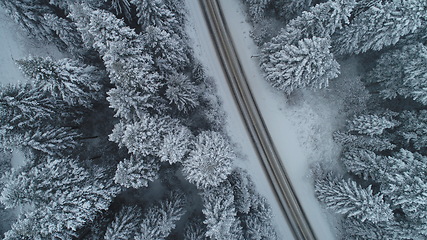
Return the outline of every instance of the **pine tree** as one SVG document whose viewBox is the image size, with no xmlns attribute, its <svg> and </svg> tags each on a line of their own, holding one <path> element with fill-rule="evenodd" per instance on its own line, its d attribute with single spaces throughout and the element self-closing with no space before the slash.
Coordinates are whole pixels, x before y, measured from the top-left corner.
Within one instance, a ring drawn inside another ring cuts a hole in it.
<svg viewBox="0 0 427 240">
<path fill-rule="evenodd" d="M 414 32 L 418 28 L 423 27 L 423 20 L 426 16 L 427 3 L 423 0 L 402 0 L 400 1 L 391 1 L 383 3 L 379 1 L 373 6 L 358 15 L 344 28 L 336 34 L 333 39 L 334 53 L 341 54 L 358 54 L 371 50 L 380 51 L 383 47 L 396 44 L 401 38 L 401 37 Z"/>
<path fill-rule="evenodd" d="M 249 13 L 252 18 L 252 21 L 257 22 L 259 22 L 264 16 L 266 10 L 271 1 L 272 0 L 245 0 L 243 1 L 247 4 Z"/>
<path fill-rule="evenodd" d="M 232 170 L 232 162 L 235 156 L 227 140 L 217 132 L 207 131 L 200 133 L 196 138 L 194 145 L 194 149 L 190 151 L 188 158 L 183 163 L 183 171 L 187 179 L 198 187 L 205 189 L 211 187 L 219 186 L 219 184 L 225 180 Z"/>
<path fill-rule="evenodd" d="M 244 231 L 244 239 L 269 240 L 277 240 L 278 238 L 276 231 L 272 223 L 273 214 L 271 209 L 265 198 L 258 194 L 254 194 L 252 198 L 252 203 L 250 211 L 246 214 L 241 217 L 242 224 Z"/>
<path fill-rule="evenodd" d="M 184 234 L 184 240 L 206 240 L 206 235 L 205 237 L 206 231 L 206 227 L 203 223 L 203 220 L 201 219 L 194 219 L 185 227 Z"/>
<path fill-rule="evenodd" d="M 347 126 L 350 132 L 357 132 L 358 134 L 362 134 L 370 136 L 379 135 L 380 135 L 385 131 L 383 130 L 389 129 L 395 127 L 398 123 L 399 122 L 395 121 L 373 114 L 369 115 L 367 114 L 363 114 L 365 115 L 360 115 L 355 117 L 350 121 L 348 121 Z"/>
<path fill-rule="evenodd" d="M 170 103 L 176 106 L 179 111 L 186 113 L 195 108 L 199 105 L 198 99 L 199 95 L 198 96 L 199 89 L 192 83 L 188 77 L 181 73 L 176 74 L 171 76 L 167 81 L 166 99 L 169 99 Z"/>
<path fill-rule="evenodd" d="M 229 175 L 228 180 L 233 188 L 235 203 L 236 212 L 244 214 L 248 214 L 252 205 L 255 188 L 254 184 L 250 178 L 250 177 L 246 171 L 239 168 L 237 168 Z"/>
<path fill-rule="evenodd" d="M 182 70 L 188 65 L 189 61 L 187 54 L 187 46 L 179 35 L 169 32 L 158 27 L 148 26 L 144 32 L 142 36 L 144 43 L 145 48 L 149 50 L 157 67 L 159 68 L 161 72 L 165 72 L 171 74 L 178 70 Z"/>
<path fill-rule="evenodd" d="M 132 239 L 134 235 L 138 228 L 139 223 L 141 220 L 142 213 L 140 209 L 136 207 L 125 206 L 118 212 L 114 219 L 107 228 L 104 238 L 104 240 L 125 240 Z"/>
<path fill-rule="evenodd" d="M 129 0 L 112 0 L 111 3 L 111 4 L 117 15 L 123 15 L 128 21 L 132 21 L 131 8 L 131 4 Z"/>
<path fill-rule="evenodd" d="M 12 170 L 12 173 L 6 175 L 5 186 L 1 192 L 0 201 L 9 208 L 29 204 L 34 206 L 21 216 L 21 217 L 13 226 L 8 235 L 12 236 L 14 235 L 21 236 L 17 239 L 44 239 L 53 238 L 58 235 L 70 235 L 93 219 L 100 212 L 107 209 L 112 199 L 118 192 L 118 188 L 113 186 L 110 182 L 103 179 L 104 172 L 99 172 L 92 175 L 86 170 L 79 166 L 75 161 L 68 159 L 62 159 L 56 160 L 48 159 L 47 161 L 25 171 L 21 172 Z"/>
<path fill-rule="evenodd" d="M 330 172 L 327 176 L 318 178 L 315 183 L 315 193 L 320 202 L 326 205 L 326 207 L 333 210 L 338 213 L 346 215 L 346 217 L 354 217 L 359 219 L 363 222 L 367 220 L 374 223 L 388 221 L 393 218 L 393 214 L 389 204 L 385 203 L 381 194 L 375 194 L 374 195 L 370 185 L 368 188 L 363 188 L 350 179 L 346 180 L 335 177 L 333 177 Z"/>
<path fill-rule="evenodd" d="M 137 240 L 150 240 L 152 239 L 165 240 L 171 232 L 175 227 L 176 223 L 186 212 L 184 208 L 185 204 L 185 200 L 182 194 L 172 193 L 167 199 L 162 201 L 159 205 L 156 205 L 148 209 L 139 227 L 139 231 L 136 235 L 134 239 Z"/>
<path fill-rule="evenodd" d="M 168 30 L 168 31 L 179 28 L 178 20 L 173 12 L 165 5 L 165 1 L 161 0 L 131 0 L 132 3 L 137 6 L 138 25 L 139 23 L 144 32 L 149 26 L 157 27 L 163 30 Z"/>
<path fill-rule="evenodd" d="M 94 101 L 100 98 L 99 92 L 102 88 L 101 83 L 103 76 L 101 72 L 96 68 L 67 58 L 55 61 L 49 57 L 44 58 L 38 57 L 30 57 L 26 59 L 18 60 L 17 63 L 23 73 L 33 80 L 36 87 L 50 94 L 56 98 L 62 100 L 72 106 L 82 106 L 90 108 Z"/>
<path fill-rule="evenodd" d="M 397 132 L 398 135 L 403 139 L 407 146 L 412 147 L 417 150 L 425 150 L 427 146 L 427 110 L 421 110 L 419 111 L 405 111 L 400 114 L 399 117 L 400 122 L 402 122 Z"/>
<path fill-rule="evenodd" d="M 370 178 L 376 179 L 381 173 L 381 169 L 379 165 L 381 164 L 381 156 L 376 155 L 375 152 L 366 149 L 360 148 L 351 148 L 344 153 L 341 159 L 348 172 L 349 171 L 361 177 L 366 180 Z"/>
<path fill-rule="evenodd" d="M 127 188 L 134 188 L 136 189 L 148 186 L 149 182 L 151 182 L 158 178 L 159 167 L 158 160 L 153 158 L 149 156 L 145 157 L 138 155 L 131 155 L 129 159 L 125 159 L 118 164 L 117 167 L 114 179 L 115 183 Z"/>
<path fill-rule="evenodd" d="M 53 119 L 58 109 L 61 109 L 61 103 L 52 101 L 48 96 L 37 89 L 28 84 L 23 85 L 11 85 L 0 88 L 0 126 L 9 126 L 13 128 L 26 129 L 40 126 L 43 121 L 49 121 Z"/>
<path fill-rule="evenodd" d="M 392 150 L 397 146 L 389 141 L 390 140 L 381 136 L 372 136 L 356 135 L 346 132 L 338 131 L 333 134 L 334 141 L 343 145 L 348 148 L 360 148 L 372 151 L 377 151 Z"/>
<path fill-rule="evenodd" d="M 405 46 L 401 49 L 389 51 L 382 55 L 374 69 L 368 74 L 368 82 L 378 84 L 379 86 L 380 96 L 384 99 L 393 99 L 399 96 L 412 99 L 421 103 L 427 106 L 427 93 L 426 89 L 427 83 L 426 79 L 427 75 L 427 47 L 421 44 Z"/>
<path fill-rule="evenodd" d="M 286 20 L 290 20 L 295 18 L 305 11 L 308 11 L 310 7 L 312 4 L 312 0 L 281 0 L 277 1 L 278 0 L 274 1 L 275 11 L 282 17 Z"/>
<path fill-rule="evenodd" d="M 203 209 L 202 211 L 205 216 L 204 222 L 207 227 L 206 237 L 215 240 L 237 239 L 235 240 L 243 239 L 243 234 L 239 219 L 236 216 L 236 212 L 234 204 L 234 196 L 230 184 L 225 183 L 216 187 L 207 189 L 202 193 L 203 205 Z"/>
<path fill-rule="evenodd" d="M 306 87 L 316 89 L 327 87 L 330 79 L 337 77 L 339 73 L 339 66 L 332 55 L 329 51 L 329 40 L 325 38 L 320 38 L 314 37 L 310 39 L 307 38 L 299 41 L 298 46 L 290 45 L 285 45 L 282 50 L 271 55 L 267 56 L 263 56 L 269 59 L 262 62 L 261 68 L 265 71 L 267 80 L 276 88 L 289 94 L 296 89 Z"/>
<path fill-rule="evenodd" d="M 164 136 L 162 144 L 160 145 L 160 149 L 157 155 L 160 157 L 160 161 L 164 162 L 168 162 L 171 164 L 182 162 L 187 154 L 188 154 L 190 150 L 189 147 L 192 142 L 193 136 L 190 130 L 183 126 L 178 127 L 174 127 L 171 132 L 168 133 Z"/>
<path fill-rule="evenodd" d="M 427 157 L 402 149 L 392 157 L 388 157 L 381 166 L 384 172 L 384 174 L 381 186 L 381 191 L 387 196 L 394 207 L 400 207 L 409 218 L 426 223 L 425 219 L 427 219 L 427 197 L 424 190 L 427 188 L 427 178 L 424 173 L 427 171 Z"/>
<path fill-rule="evenodd" d="M 170 129 L 169 126 L 174 126 L 178 122 L 169 118 L 164 117 L 160 117 L 156 115 L 151 116 L 148 114 L 142 115 L 140 120 L 133 123 L 126 124 L 122 121 L 114 126 L 113 133 L 109 135 L 109 140 L 115 142 L 121 147 L 125 146 L 128 149 L 129 153 L 139 154 L 143 156 L 152 155 L 156 155 L 159 150 L 163 138 Z"/>
</svg>

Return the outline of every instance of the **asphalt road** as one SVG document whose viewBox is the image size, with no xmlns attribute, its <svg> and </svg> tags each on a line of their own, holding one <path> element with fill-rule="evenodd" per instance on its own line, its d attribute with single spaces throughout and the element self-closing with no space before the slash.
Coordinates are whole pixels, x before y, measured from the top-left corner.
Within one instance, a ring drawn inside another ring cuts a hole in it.
<svg viewBox="0 0 427 240">
<path fill-rule="evenodd" d="M 210 31 L 211 36 L 215 43 L 217 54 L 227 79 L 228 84 L 233 94 L 246 128 L 250 136 L 258 157 L 261 162 L 265 172 L 274 191 L 276 199 L 280 204 L 282 212 L 288 223 L 293 233 L 295 239 L 303 239 L 312 240 L 316 239 L 315 235 L 305 214 L 295 194 L 282 162 L 277 153 L 276 149 L 256 103 L 247 82 L 243 67 L 241 64 L 234 48 L 234 44 L 228 31 L 226 22 L 221 12 L 221 7 L 218 1 L 214 0 L 202 0 L 201 5 L 204 16 Z"/>
</svg>

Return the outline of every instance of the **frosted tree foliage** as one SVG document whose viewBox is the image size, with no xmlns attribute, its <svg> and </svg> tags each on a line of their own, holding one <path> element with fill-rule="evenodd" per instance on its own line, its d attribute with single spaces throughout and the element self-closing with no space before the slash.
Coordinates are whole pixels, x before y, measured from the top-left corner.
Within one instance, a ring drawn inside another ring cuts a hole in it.
<svg viewBox="0 0 427 240">
<path fill-rule="evenodd" d="M 100 98 L 98 93 L 101 89 L 100 83 L 102 79 L 102 75 L 95 67 L 87 65 L 71 59 L 66 58 L 55 61 L 49 57 L 42 58 L 40 57 L 30 57 L 16 62 L 25 75 L 34 81 L 35 86 L 57 98 L 62 100 L 68 104 L 73 106 L 80 105 L 86 107 L 90 107 L 94 101 Z"/>
<path fill-rule="evenodd" d="M 272 0 L 244 0 L 244 2 L 248 5 L 248 9 L 249 13 L 254 21 L 256 22 L 260 21 L 263 17 L 267 8 L 271 1 Z"/>
<path fill-rule="evenodd" d="M 226 139 L 217 132 L 210 131 L 206 131 L 200 133 L 196 138 L 194 145 L 194 149 L 191 150 L 187 159 L 183 163 L 183 172 L 188 181 L 195 184 L 198 188 L 205 189 L 211 187 L 215 187 L 225 180 L 232 170 L 232 162 L 235 157 L 235 155 Z"/>
<path fill-rule="evenodd" d="M 119 192 L 117 188 L 112 186 L 109 182 L 100 179 L 99 176 L 91 177 L 87 171 L 78 165 L 75 161 L 68 159 L 63 159 L 55 160 L 49 159 L 48 161 L 30 169 L 28 172 L 21 172 L 13 171 L 4 177 L 5 185 L 1 193 L 0 200 L 6 207 L 10 208 L 29 204 L 33 206 L 14 224 L 10 234 L 17 234 L 22 239 L 46 239 L 65 232 L 73 232 L 84 225 L 87 221 L 91 221 L 100 212 L 108 208 L 113 196 Z M 30 232 L 27 228 L 31 228 Z"/>
<path fill-rule="evenodd" d="M 142 214 L 139 208 L 135 207 L 125 206 L 118 212 L 113 221 L 107 228 L 104 238 L 104 240 L 126 240 L 130 239 L 134 236 L 136 228 L 138 230 L 138 224 L 140 220 Z"/>
<path fill-rule="evenodd" d="M 179 25 L 178 20 L 175 15 L 165 4 L 165 0 L 131 0 L 132 3 L 137 6 L 137 10 L 138 22 L 141 26 L 144 31 L 150 26 L 157 27 L 163 29 L 174 29 Z"/>
<path fill-rule="evenodd" d="M 240 221 L 236 217 L 236 210 L 234 204 L 234 198 L 233 193 L 229 184 L 225 183 L 217 187 L 205 190 L 202 194 L 203 204 L 204 207 L 202 211 L 205 216 L 204 222 L 207 228 L 206 236 L 216 240 L 237 239 L 235 240 L 243 239 L 243 233 L 240 225 Z"/>
<path fill-rule="evenodd" d="M 384 130 L 392 128 L 396 126 L 398 122 L 387 119 L 388 118 L 371 114 L 373 115 L 361 115 L 357 116 L 350 121 L 348 122 L 347 126 L 349 130 L 349 131 L 353 131 L 359 133 L 357 134 L 362 134 L 370 136 L 378 135 L 382 134 Z"/>
<path fill-rule="evenodd" d="M 370 177 L 377 179 L 379 174 L 381 176 L 380 167 L 382 161 L 381 156 L 378 156 L 372 151 L 360 148 L 354 148 L 350 149 L 343 154 L 342 160 L 344 164 L 348 171 L 360 176 L 367 181 Z"/>
<path fill-rule="evenodd" d="M 424 150 L 427 146 L 427 110 L 422 110 L 418 111 L 405 111 L 400 114 L 399 119 L 402 123 L 399 134 L 409 146 L 414 148 L 417 150 Z"/>
<path fill-rule="evenodd" d="M 155 158 L 148 156 L 144 157 L 139 155 L 131 155 L 129 159 L 125 159 L 118 164 L 117 167 L 114 179 L 115 183 L 116 183 L 127 188 L 134 188 L 136 189 L 149 186 L 148 184 L 158 178 L 158 174 L 160 166 Z"/>
<path fill-rule="evenodd" d="M 367 220 L 374 223 L 385 221 L 387 221 L 393 218 L 393 214 L 389 204 L 385 203 L 381 194 L 374 195 L 370 185 L 368 188 L 363 188 L 353 181 L 335 178 L 328 173 L 328 176 L 317 179 L 315 185 L 315 193 L 320 202 L 324 203 L 326 207 L 333 210 L 338 213 L 346 215 L 348 217 L 354 217 L 359 219 L 363 222 Z"/>
<path fill-rule="evenodd" d="M 381 136 L 372 136 L 356 135 L 346 132 L 338 131 L 333 134 L 334 141 L 339 143 L 346 147 L 351 148 L 361 148 L 366 149 L 372 151 L 377 151 L 390 150 L 395 149 L 396 145 L 390 142 L 390 140 Z"/>
<path fill-rule="evenodd" d="M 113 133 L 109 135 L 109 140 L 115 142 L 121 147 L 125 146 L 128 149 L 129 153 L 139 154 L 143 156 L 151 155 L 155 155 L 159 150 L 160 146 L 162 142 L 162 138 L 169 130 L 168 126 L 172 126 L 178 123 L 168 118 L 163 117 L 159 117 L 156 115 L 151 116 L 147 114 L 144 114 L 139 121 L 132 123 L 127 124 L 123 122 L 116 124 L 113 130 Z"/>
<path fill-rule="evenodd" d="M 427 13 L 427 2 L 423 0 L 401 0 L 399 1 L 387 1 L 383 4 L 380 0 L 373 6 L 358 15 L 341 31 L 333 38 L 334 46 L 334 53 L 343 54 L 356 54 L 365 52 L 369 50 L 379 51 L 384 47 L 396 44 L 402 37 L 417 30 L 423 26 Z"/>
<path fill-rule="evenodd" d="M 185 204 L 185 201 L 182 195 L 176 193 L 172 193 L 168 198 L 169 199 L 164 200 L 158 205 L 153 206 L 145 213 L 144 218 L 139 226 L 139 230 L 134 239 L 137 240 L 149 240 L 153 239 L 164 240 L 168 237 L 171 232 L 175 227 L 177 220 L 178 222 L 186 212 L 184 208 Z"/>
<path fill-rule="evenodd" d="M 379 84 L 380 95 L 385 99 L 393 99 L 399 96 L 412 99 L 421 103 L 427 106 L 427 93 L 426 89 L 427 83 L 427 47 L 421 44 L 405 46 L 401 49 L 389 51 L 382 55 L 378 61 L 376 67 L 372 70 L 368 76 L 368 82 Z"/>
<path fill-rule="evenodd" d="M 168 133 L 164 136 L 162 144 L 160 146 L 160 151 L 156 154 L 160 157 L 160 161 L 164 162 L 168 162 L 171 164 L 182 162 L 189 152 L 190 151 L 189 147 L 193 140 L 193 136 L 190 130 L 184 126 L 180 126 L 172 129 L 172 131 Z"/>
<path fill-rule="evenodd" d="M 171 104 L 175 105 L 179 111 L 188 112 L 193 109 L 199 105 L 198 97 L 199 97 L 198 93 L 200 90 L 197 86 L 192 83 L 188 77 L 183 74 L 176 74 L 172 76 L 167 80 L 167 85 L 166 96 L 169 100 Z"/>
<path fill-rule="evenodd" d="M 305 87 L 315 89 L 327 87 L 330 79 L 337 77 L 339 73 L 339 65 L 329 51 L 329 40 L 325 38 L 320 38 L 314 37 L 310 39 L 307 38 L 299 41 L 297 46 L 291 45 L 285 45 L 282 50 L 267 57 L 269 57 L 268 61 L 263 63 L 261 66 L 265 72 L 267 80 L 275 87 L 289 94 L 296 89 Z"/>
</svg>

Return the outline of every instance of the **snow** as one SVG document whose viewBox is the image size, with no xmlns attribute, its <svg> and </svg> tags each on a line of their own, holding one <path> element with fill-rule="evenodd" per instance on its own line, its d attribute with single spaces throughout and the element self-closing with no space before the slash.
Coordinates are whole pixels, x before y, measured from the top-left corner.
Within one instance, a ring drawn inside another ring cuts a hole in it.
<svg viewBox="0 0 427 240">
<path fill-rule="evenodd" d="M 279 235 L 279 239 L 289 239 L 292 235 L 287 223 L 281 212 L 274 195 L 273 190 L 270 186 L 266 177 L 263 172 L 261 163 L 258 160 L 250 139 L 234 101 L 218 59 L 216 53 L 213 43 L 210 37 L 208 28 L 202 15 L 198 0 L 186 0 L 186 4 L 189 11 L 188 18 L 189 22 L 187 32 L 192 40 L 192 46 L 195 52 L 195 56 L 201 61 L 206 70 L 207 74 L 214 78 L 216 82 L 218 94 L 222 102 L 222 106 L 227 115 L 226 124 L 226 130 L 229 136 L 234 143 L 239 154 L 239 160 L 236 164 L 249 172 L 256 185 L 258 192 L 267 198 L 272 208 L 274 215 L 274 222 Z"/>
<path fill-rule="evenodd" d="M 332 140 L 332 133 L 344 123 L 344 117 L 341 111 L 342 99 L 332 96 L 328 89 L 316 92 L 310 91 L 300 91 L 289 99 L 274 89 L 264 80 L 257 61 L 258 49 L 249 35 L 252 26 L 246 21 L 244 7 L 240 0 L 220 0 L 223 12 L 252 91 L 280 155 L 297 195 L 318 239 L 337 239 L 336 217 L 324 210 L 315 197 L 313 184 L 310 174 L 310 166 L 320 160 L 328 163 L 339 168 L 336 161 L 340 152 L 340 147 Z M 207 68 L 207 72 L 217 81 L 218 93 L 227 116 L 227 132 L 236 145 L 241 154 L 241 160 L 236 164 L 248 170 L 255 182 L 258 191 L 268 199 L 275 214 L 275 222 L 280 235 L 278 239 L 284 239 L 291 236 L 288 228 L 283 228 L 287 224 L 280 213 L 278 205 L 251 144 L 222 72 L 207 27 L 199 10 L 198 2 L 194 0 L 186 0 L 189 10 L 189 20 L 193 27 L 188 31 L 192 39 L 196 55 Z M 343 63 L 341 69 L 344 74 L 334 81 L 345 79 L 352 79 L 356 74 L 356 63 L 351 60 Z"/>
<path fill-rule="evenodd" d="M 64 56 L 55 46 L 49 45 L 36 41 L 30 39 L 25 33 L 20 30 L 18 25 L 12 21 L 10 17 L 6 14 L 2 8 L 0 8 L 0 74 L 0 85 L 9 84 L 13 84 L 27 81 L 15 63 L 15 60 L 29 56 L 30 54 L 36 56 L 49 56 L 59 58 Z M 25 156 L 20 150 L 14 150 L 11 161 L 12 167 L 17 168 L 21 166 L 25 163 Z"/>
</svg>

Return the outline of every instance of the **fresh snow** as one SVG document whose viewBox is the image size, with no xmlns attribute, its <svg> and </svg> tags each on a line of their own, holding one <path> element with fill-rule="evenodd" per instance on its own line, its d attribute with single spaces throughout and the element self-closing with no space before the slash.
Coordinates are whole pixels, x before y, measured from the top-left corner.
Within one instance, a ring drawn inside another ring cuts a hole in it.
<svg viewBox="0 0 427 240">
<path fill-rule="evenodd" d="M 332 132 L 345 121 L 338 111 L 335 103 L 329 103 L 323 92 L 300 91 L 297 99 L 292 103 L 281 93 L 272 88 L 264 79 L 260 70 L 257 58 L 259 51 L 250 36 L 251 25 L 246 21 L 245 10 L 240 0 L 220 0 L 224 16 L 233 39 L 243 67 L 256 101 L 262 114 L 292 183 L 297 195 L 318 239 L 336 239 L 336 226 L 330 226 L 334 219 L 318 202 L 314 195 L 314 188 L 310 173 L 310 166 L 319 160 L 334 164 L 341 148 L 332 141 Z M 217 83 L 218 93 L 227 116 L 227 132 L 242 154 L 241 159 L 237 164 L 245 169 L 250 173 L 256 184 L 257 190 L 267 198 L 272 206 L 276 224 L 280 239 L 288 238 L 291 234 L 288 228 L 283 227 L 286 223 L 280 212 L 279 207 L 252 146 L 227 84 L 216 54 L 208 29 L 204 21 L 197 0 L 186 0 L 189 10 L 189 19 L 192 29 L 188 29 L 193 42 L 195 53 L 207 69 L 208 74 L 214 77 Z M 351 61 L 342 67 L 343 72 L 350 71 L 353 75 L 353 65 Z"/>
<path fill-rule="evenodd" d="M 25 33 L 21 31 L 19 26 L 11 20 L 11 19 L 1 7 L 0 9 L 0 71 L 1 75 L 0 80 L 0 85 L 10 84 L 14 84 L 27 81 L 15 63 L 16 60 L 29 56 L 30 54 L 34 56 L 49 56 L 58 58 L 63 57 L 63 54 L 54 46 L 39 42 L 29 38 Z M 20 150 L 14 150 L 13 152 L 11 161 L 12 167 L 17 168 L 25 164 L 25 156 Z"/>
<path fill-rule="evenodd" d="M 229 136 L 235 145 L 240 157 L 237 165 L 247 170 L 256 184 L 256 188 L 259 193 L 266 197 L 271 205 L 274 216 L 274 222 L 280 239 L 288 239 L 292 234 L 284 217 L 282 216 L 281 211 L 266 177 L 263 172 L 261 163 L 258 160 L 248 134 L 245 128 L 237 107 L 232 96 L 222 69 L 216 54 L 215 47 L 209 34 L 209 30 L 204 20 L 198 0 L 186 0 L 187 9 L 189 10 L 188 18 L 189 22 L 187 31 L 192 41 L 191 44 L 195 52 L 195 56 L 200 60 L 206 69 L 207 74 L 215 79 L 218 94 L 222 103 L 223 108 L 226 113 L 226 130 Z"/>
</svg>

